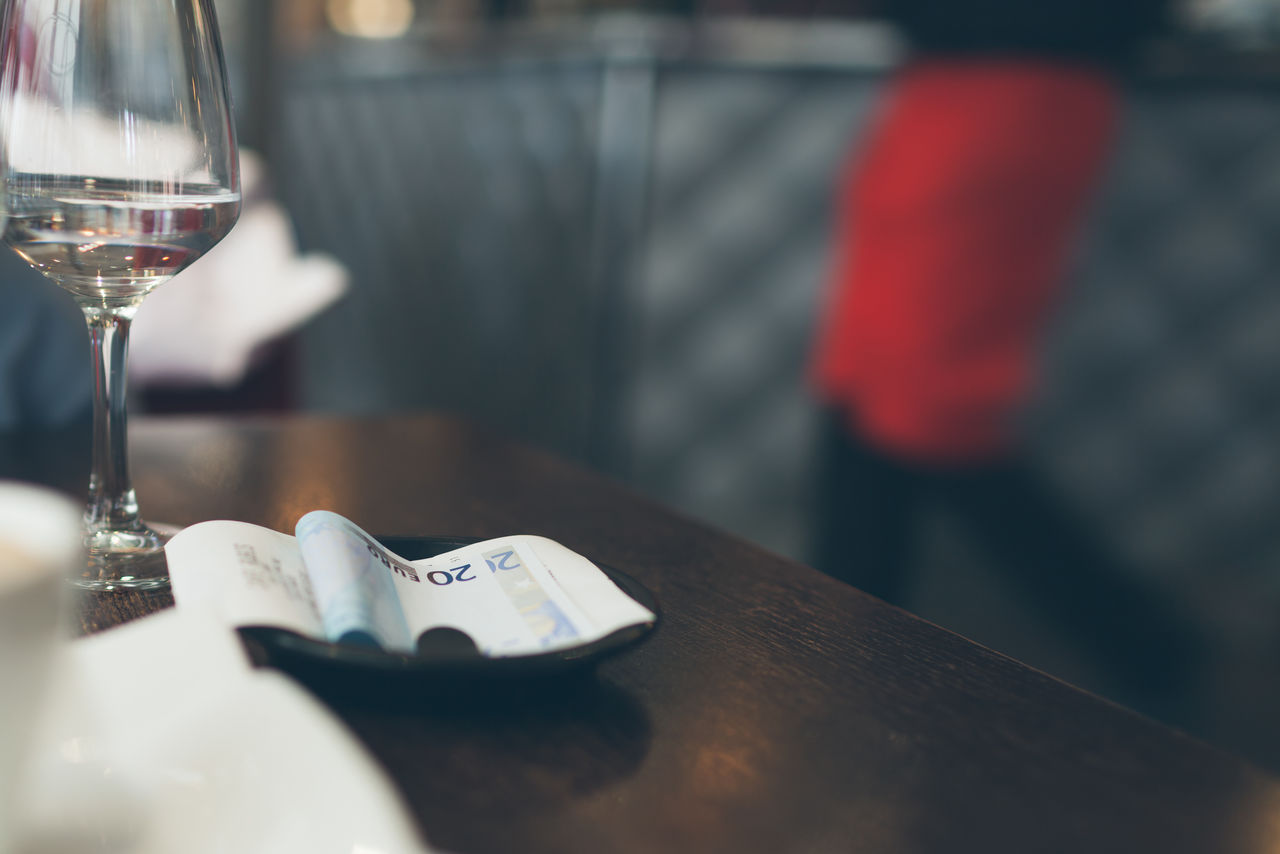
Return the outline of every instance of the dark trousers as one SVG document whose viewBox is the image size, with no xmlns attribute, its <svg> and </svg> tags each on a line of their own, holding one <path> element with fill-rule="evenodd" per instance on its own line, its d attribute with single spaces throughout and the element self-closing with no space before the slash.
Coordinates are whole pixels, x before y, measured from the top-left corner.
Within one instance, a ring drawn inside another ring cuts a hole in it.
<svg viewBox="0 0 1280 854">
<path fill-rule="evenodd" d="M 972 465 L 928 465 L 895 458 L 852 435 L 844 418 L 831 413 L 822 427 L 818 506 L 812 557 L 816 568 L 895 605 L 908 605 L 923 513 L 942 512 L 952 518 L 990 566 L 1024 603 L 1079 642 L 1134 702 L 1172 718 L 1181 714 L 1160 704 L 1181 704 L 1190 687 L 1191 669 L 1204 648 L 1193 624 L 1142 582 L 1140 573 L 1108 549 L 1032 469 L 1013 458 Z"/>
</svg>

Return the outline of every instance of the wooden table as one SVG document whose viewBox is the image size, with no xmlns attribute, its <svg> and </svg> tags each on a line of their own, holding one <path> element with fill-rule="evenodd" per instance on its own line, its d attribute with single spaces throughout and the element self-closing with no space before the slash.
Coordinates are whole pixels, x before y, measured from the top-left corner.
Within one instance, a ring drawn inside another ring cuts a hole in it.
<svg viewBox="0 0 1280 854">
<path fill-rule="evenodd" d="M 456 852 L 1125 852 L 1259 852 L 1280 850 L 1280 785 L 1245 763 L 1090 696 L 798 565 L 664 510 L 592 474 L 451 419 L 425 416 L 372 420 L 331 420 L 311 418 L 139 420 L 132 426 L 135 483 L 148 516 L 178 523 L 230 517 L 288 530 L 307 509 L 330 508 L 379 533 L 484 536 L 521 532 L 545 534 L 639 579 L 659 596 L 665 621 L 649 643 L 600 667 L 599 674 L 561 697 L 516 696 L 477 712 L 425 703 L 361 703 L 350 697 L 326 697 L 392 774 L 432 843 Z M 80 468 L 65 453 L 29 445 L 12 456 L 30 475 L 79 491 Z M 85 625 L 101 626 L 162 606 L 165 598 L 109 595 L 90 603 Z"/>
</svg>

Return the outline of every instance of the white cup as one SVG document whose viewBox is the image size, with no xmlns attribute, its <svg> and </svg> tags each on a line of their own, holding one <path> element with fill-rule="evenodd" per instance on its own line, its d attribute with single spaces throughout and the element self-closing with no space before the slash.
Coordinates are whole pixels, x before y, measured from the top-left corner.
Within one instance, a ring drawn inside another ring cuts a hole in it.
<svg viewBox="0 0 1280 854">
<path fill-rule="evenodd" d="M 68 499 L 42 487 L 0 481 L 0 854 L 7 850 L 17 821 L 14 805 L 24 753 L 45 695 L 58 639 L 62 635 L 73 599 L 67 579 L 83 560 L 83 539 L 80 507 Z"/>
</svg>

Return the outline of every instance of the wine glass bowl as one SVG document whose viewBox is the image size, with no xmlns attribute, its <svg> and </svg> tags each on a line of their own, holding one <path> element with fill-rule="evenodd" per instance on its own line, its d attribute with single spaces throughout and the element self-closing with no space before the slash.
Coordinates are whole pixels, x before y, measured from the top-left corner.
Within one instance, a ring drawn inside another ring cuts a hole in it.
<svg viewBox="0 0 1280 854">
<path fill-rule="evenodd" d="M 29 264 L 80 299 L 104 305 L 135 303 L 154 287 L 187 267 L 228 231 L 239 207 L 239 196 L 212 188 L 189 188 L 181 198 L 158 190 L 141 189 L 137 182 L 106 179 L 42 180 L 30 181 L 35 191 L 14 190 L 10 198 L 16 213 L 5 239 Z"/>
<path fill-rule="evenodd" d="M 211 0 L 4 0 L 3 40 L 0 44 L 0 130 L 3 142 L 3 173 L 9 220 L 3 239 L 34 268 L 71 295 L 85 314 L 92 344 L 95 387 L 93 463 L 85 521 L 89 562 L 76 584 L 93 589 L 152 588 L 168 585 L 162 547 L 166 532 L 142 523 L 128 473 L 126 449 L 125 364 L 130 323 L 145 294 L 192 264 L 230 230 L 240 210 L 239 167 L 223 57 Z"/>
</svg>

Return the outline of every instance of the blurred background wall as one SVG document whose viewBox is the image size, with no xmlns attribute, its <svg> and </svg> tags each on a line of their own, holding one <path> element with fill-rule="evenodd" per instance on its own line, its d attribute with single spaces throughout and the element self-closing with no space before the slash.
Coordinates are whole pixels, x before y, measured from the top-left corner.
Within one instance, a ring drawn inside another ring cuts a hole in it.
<svg viewBox="0 0 1280 854">
<path fill-rule="evenodd" d="M 276 190 L 294 217 L 301 248 L 335 254 L 352 272 L 352 292 L 289 343 L 290 405 L 309 410 L 368 414 L 415 409 L 451 410 L 608 472 L 670 506 L 804 561 L 816 411 L 804 380 L 806 350 L 828 257 L 832 192 L 842 160 L 901 51 L 892 32 L 855 8 L 706 6 L 620 8 L 562 0 L 218 0 L 246 142 L 265 153 Z M 1151 47 L 1131 83 L 1121 142 L 1074 267 L 1072 286 L 1046 354 L 1046 380 L 1026 423 L 1038 462 L 1119 548 L 1153 569 L 1151 581 L 1191 605 L 1214 641 L 1214 664 L 1203 690 L 1216 700 L 1199 733 L 1279 770 L 1280 532 L 1280 293 L 1275 235 L 1280 224 L 1280 6 L 1268 0 L 1202 0 L 1183 5 L 1179 30 Z M 1088 688 L 1095 687 L 1090 662 L 1072 641 L 1037 623 L 939 518 L 928 551 L 918 613 Z"/>
</svg>

